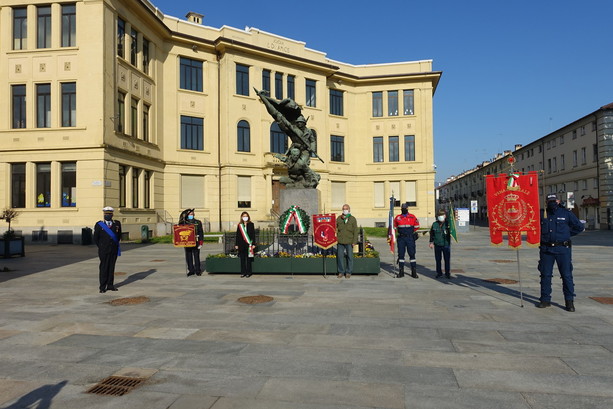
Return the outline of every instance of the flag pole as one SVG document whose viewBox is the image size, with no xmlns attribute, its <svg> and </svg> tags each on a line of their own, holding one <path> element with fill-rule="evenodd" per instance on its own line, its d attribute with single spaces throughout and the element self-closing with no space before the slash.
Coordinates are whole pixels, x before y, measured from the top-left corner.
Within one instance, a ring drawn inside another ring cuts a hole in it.
<svg viewBox="0 0 613 409">
<path fill-rule="evenodd" d="M 520 291 L 520 304 L 521 308 L 524 308 L 523 297 L 523 292 L 521 278 L 520 265 L 519 248 L 516 248 L 517 260 L 518 271 L 518 275 Z"/>
</svg>

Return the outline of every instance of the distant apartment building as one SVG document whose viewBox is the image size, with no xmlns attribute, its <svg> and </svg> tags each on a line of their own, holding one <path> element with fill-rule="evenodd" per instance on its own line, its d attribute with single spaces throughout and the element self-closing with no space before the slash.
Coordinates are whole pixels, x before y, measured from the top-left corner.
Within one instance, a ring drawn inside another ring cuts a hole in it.
<svg viewBox="0 0 613 409">
<path fill-rule="evenodd" d="M 139 238 L 141 225 L 164 235 L 183 209 L 192 207 L 210 230 L 234 229 L 241 212 L 247 210 L 260 226 L 269 222 L 286 209 L 279 209 L 280 178 L 287 170 L 273 154 L 286 152 L 288 139 L 268 114 L 252 88 L 267 90 L 274 99 L 292 98 L 301 105 L 309 127 L 317 132 L 317 152 L 326 162 L 311 161 L 312 168 L 320 174 L 320 212 L 339 212 L 346 202 L 364 227 L 386 222 L 392 191 L 400 204 L 407 201 L 424 224 L 433 219 L 435 206 L 433 153 L 432 100 L 442 72 L 432 71 L 432 60 L 354 66 L 327 58 L 325 53 L 307 48 L 305 43 L 254 29 L 214 28 L 203 25 L 204 15 L 190 12 L 184 20 L 166 15 L 147 0 L 112 0 L 43 1 L 3 0 L 0 6 L 0 89 L 0 104 L 0 208 L 13 207 L 21 213 L 11 225 L 30 240 L 78 242 L 82 227 L 90 227 L 101 217 L 101 208 L 112 205 L 129 236 Z"/>
<path fill-rule="evenodd" d="M 555 193 L 572 209 L 578 217 L 586 221 L 588 229 L 612 229 L 613 189 L 613 104 L 609 104 L 551 133 L 524 146 L 516 145 L 513 151 L 506 151 L 472 169 L 450 178 L 438 189 L 439 203 L 453 203 L 454 207 L 470 207 L 471 201 L 477 200 L 479 210 L 477 218 L 484 222 L 486 218 L 485 175 L 510 172 L 509 156 L 513 155 L 516 161 L 514 165 L 515 170 L 523 172 L 536 171 L 539 175 L 539 188 L 541 205 L 548 194 Z"/>
</svg>

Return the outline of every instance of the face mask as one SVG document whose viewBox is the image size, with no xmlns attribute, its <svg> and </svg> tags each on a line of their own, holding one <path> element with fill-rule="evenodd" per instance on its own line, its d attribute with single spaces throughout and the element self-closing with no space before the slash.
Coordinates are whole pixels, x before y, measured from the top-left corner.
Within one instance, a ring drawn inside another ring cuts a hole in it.
<svg viewBox="0 0 613 409">
<path fill-rule="evenodd" d="M 446 217 L 442 215 L 440 216 L 438 216 L 437 219 L 440 223 L 441 222 L 445 221 L 445 219 Z"/>
<path fill-rule="evenodd" d="M 245 216 L 246 217 L 242 217 L 242 219 L 245 223 L 246 222 L 250 219 L 249 218 Z"/>
<path fill-rule="evenodd" d="M 342 211 L 344 215 L 349 215 L 350 213 L 350 211 L 345 209 Z"/>
<path fill-rule="evenodd" d="M 112 221 L 113 215 L 104 215 L 104 220 L 107 221 Z"/>
<path fill-rule="evenodd" d="M 547 203 L 547 209 L 551 211 L 555 210 L 558 206 L 557 202 L 552 201 Z"/>
<path fill-rule="evenodd" d="M 187 217 L 189 220 L 193 220 L 194 219 L 194 215 L 189 215 Z"/>
<path fill-rule="evenodd" d="M 401 213 L 404 214 L 408 214 L 408 209 L 401 209 Z"/>
</svg>

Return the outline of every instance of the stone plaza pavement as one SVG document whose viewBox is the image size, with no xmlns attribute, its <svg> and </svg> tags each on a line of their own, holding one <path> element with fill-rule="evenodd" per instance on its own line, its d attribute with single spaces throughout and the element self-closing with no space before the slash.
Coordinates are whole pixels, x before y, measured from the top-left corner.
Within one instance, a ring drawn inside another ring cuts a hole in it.
<svg viewBox="0 0 613 409">
<path fill-rule="evenodd" d="M 434 280 L 434 261 L 425 236 L 418 241 L 418 278 L 393 279 L 390 273 L 392 257 L 383 238 L 372 240 L 383 259 L 379 276 L 353 276 L 350 280 L 319 276 L 254 276 L 248 279 L 225 275 L 185 276 L 184 252 L 169 245 L 126 244 L 117 264 L 117 292 L 98 293 L 96 249 L 92 246 L 27 246 L 25 258 L 0 259 L 0 280 L 0 408 L 52 408 L 219 409 L 476 408 L 613 408 L 613 305 L 602 304 L 589 297 L 613 297 L 613 231 L 586 232 L 575 239 L 574 253 L 577 313 L 563 311 L 561 280 L 554 277 L 553 307 L 545 309 L 534 308 L 539 292 L 536 249 L 525 248 L 490 247 L 486 228 L 470 229 L 452 249 L 453 280 Z M 100 396 L 85 392 L 110 374 L 147 377 L 146 383 L 123 396 Z M 117 298 L 147 296 L 151 301 L 135 305 L 114 306 L 107 303 Z M 259 305 L 241 304 L 238 297 L 267 294 L 275 300 Z M 518 280 L 518 253 L 524 299 L 522 308 L 518 284 L 491 284 L 483 279 Z M 219 252 L 221 245 L 206 243 L 204 252 Z"/>
</svg>

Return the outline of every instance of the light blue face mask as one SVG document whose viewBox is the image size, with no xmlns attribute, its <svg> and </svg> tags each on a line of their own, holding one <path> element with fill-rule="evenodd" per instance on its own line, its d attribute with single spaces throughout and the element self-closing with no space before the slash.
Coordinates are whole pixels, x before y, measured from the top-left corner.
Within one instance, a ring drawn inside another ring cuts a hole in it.
<svg viewBox="0 0 613 409">
<path fill-rule="evenodd" d="M 194 219 L 194 215 L 189 215 L 186 217 L 190 220 Z"/>
</svg>

